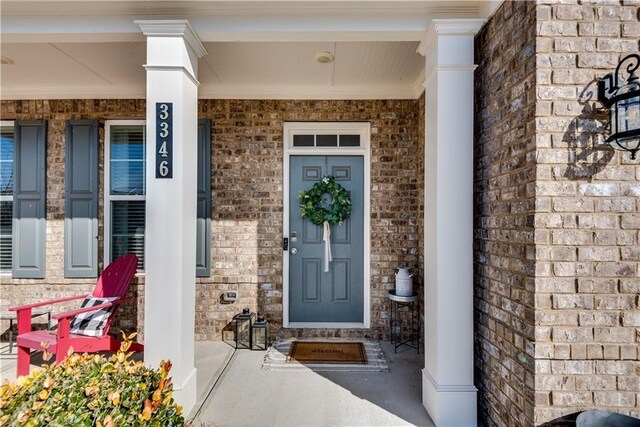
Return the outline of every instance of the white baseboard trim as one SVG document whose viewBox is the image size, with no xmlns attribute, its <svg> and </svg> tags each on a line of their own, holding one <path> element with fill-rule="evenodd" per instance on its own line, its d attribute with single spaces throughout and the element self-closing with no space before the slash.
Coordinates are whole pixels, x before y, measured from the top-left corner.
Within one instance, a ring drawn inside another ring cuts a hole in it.
<svg viewBox="0 0 640 427">
<path fill-rule="evenodd" d="M 197 369 L 194 367 L 181 384 L 175 384 L 174 389 L 174 395 L 175 401 L 183 407 L 183 413 L 185 416 L 189 414 L 197 401 L 197 384 L 196 380 L 197 376 Z"/>
<path fill-rule="evenodd" d="M 445 384 L 438 384 L 434 378 L 428 373 L 426 369 L 423 369 L 423 379 L 422 383 L 423 397 L 423 404 L 431 418 L 438 427 L 477 427 L 477 388 L 472 384 L 457 384 L 453 385 Z"/>
</svg>

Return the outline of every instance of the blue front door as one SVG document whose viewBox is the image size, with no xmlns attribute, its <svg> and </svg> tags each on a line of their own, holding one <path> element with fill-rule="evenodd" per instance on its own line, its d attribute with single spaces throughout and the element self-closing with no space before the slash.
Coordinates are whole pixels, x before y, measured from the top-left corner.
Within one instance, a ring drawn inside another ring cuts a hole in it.
<svg viewBox="0 0 640 427">
<path fill-rule="evenodd" d="M 364 263 L 364 161 L 362 156 L 291 156 L 290 161 L 289 256 L 289 322 L 340 322 L 363 323 Z M 301 190 L 308 190 L 323 177 L 328 175 L 334 176 L 337 182 L 349 192 L 352 204 L 352 212 L 349 219 L 341 225 L 336 224 L 331 226 L 331 237 L 333 260 L 330 264 L 328 273 L 324 271 L 324 254 L 323 227 L 315 225 L 305 218 L 301 218 L 297 196 Z"/>
</svg>

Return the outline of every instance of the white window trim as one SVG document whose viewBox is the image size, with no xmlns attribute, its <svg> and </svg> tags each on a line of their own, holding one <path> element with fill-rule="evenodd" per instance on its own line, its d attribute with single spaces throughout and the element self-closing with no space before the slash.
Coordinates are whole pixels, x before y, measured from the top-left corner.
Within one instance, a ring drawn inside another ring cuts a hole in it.
<svg viewBox="0 0 640 427">
<path fill-rule="evenodd" d="M 0 127 L 6 127 L 10 126 L 14 128 L 14 145 L 15 143 L 15 121 L 0 121 Z M 12 277 L 12 268 L 8 270 L 0 270 L 0 277 Z M 4 195 L 0 195 L 0 201 L 9 201 L 14 202 L 14 196 L 13 194 L 10 196 Z M 15 162 L 15 147 L 14 149 L 14 164 Z M 13 228 L 12 230 L 12 240 L 13 238 Z M 14 189 L 15 192 L 15 186 Z M 13 219 L 12 222 L 13 225 Z M 15 169 L 15 164 L 14 167 Z"/>
<path fill-rule="evenodd" d="M 283 328 L 357 328 L 366 329 L 370 328 L 371 311 L 370 260 L 370 190 L 371 186 L 370 173 L 371 160 L 370 145 L 371 126 L 369 122 L 285 122 L 283 132 L 284 157 L 283 162 L 283 238 L 288 238 L 290 233 L 289 224 L 289 179 L 290 155 L 329 155 L 362 156 L 364 160 L 364 250 L 363 258 L 364 266 L 363 319 L 363 323 L 343 322 L 289 322 L 289 251 L 283 251 Z M 293 138 L 294 134 L 343 134 L 360 135 L 361 147 L 293 147 Z"/>
<path fill-rule="evenodd" d="M 124 200 L 137 200 L 146 201 L 146 185 L 145 188 L 145 195 L 110 195 L 110 130 L 112 126 L 124 126 L 139 125 L 146 126 L 146 120 L 106 120 L 105 125 L 104 154 L 103 172 L 104 176 L 103 200 L 104 212 L 103 220 L 104 228 L 103 267 L 105 269 L 110 262 L 111 236 L 111 201 Z M 144 272 L 137 272 L 136 275 L 144 275 Z M 146 145 L 147 141 L 145 139 L 145 148 L 144 152 L 146 157 Z"/>
</svg>

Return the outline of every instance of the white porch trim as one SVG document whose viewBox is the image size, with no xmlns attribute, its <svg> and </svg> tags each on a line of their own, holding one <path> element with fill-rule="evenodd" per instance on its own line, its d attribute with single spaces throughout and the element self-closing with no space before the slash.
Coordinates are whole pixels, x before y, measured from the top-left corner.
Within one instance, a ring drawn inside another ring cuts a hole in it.
<svg viewBox="0 0 640 427">
<path fill-rule="evenodd" d="M 144 321 L 145 343 L 144 360 L 149 365 L 157 367 L 161 360 L 169 359 L 173 364 L 172 376 L 175 382 L 175 397 L 188 415 L 197 400 L 194 358 L 196 247 L 196 220 L 197 128 L 198 119 L 197 108 L 197 61 L 206 51 L 186 20 L 135 21 L 147 38 L 147 81 L 146 218 L 145 253 L 145 317 Z M 156 120 L 163 119 L 162 114 L 156 119 L 156 103 L 172 104 L 172 121 L 163 122 L 167 125 L 163 130 L 171 129 L 173 143 L 170 151 L 173 165 L 171 178 L 156 177 Z"/>
<path fill-rule="evenodd" d="M 370 268 L 371 251 L 370 238 L 370 190 L 371 186 L 370 169 L 370 142 L 371 128 L 369 122 L 285 122 L 283 128 L 283 210 L 283 237 L 289 237 L 289 207 L 292 202 L 289 198 L 289 178 L 290 156 L 295 155 L 323 155 L 363 156 L 364 165 L 364 249 L 363 260 L 364 264 L 363 277 L 363 323 L 339 322 L 290 322 L 289 317 L 289 251 L 283 251 L 283 328 L 369 328 L 371 315 Z M 319 131 L 326 133 L 347 133 L 360 135 L 362 147 L 345 148 L 323 147 L 311 147 L 303 148 L 293 147 L 293 134 L 314 134 Z"/>
<path fill-rule="evenodd" d="M 474 385 L 473 268 L 473 154 L 474 37 L 485 21 L 475 20 L 434 20 L 419 50 L 426 58 L 425 77 L 425 187 L 424 252 L 425 290 L 425 367 L 423 371 L 423 404 L 437 426 L 473 426 L 477 424 L 477 391 Z"/>
</svg>

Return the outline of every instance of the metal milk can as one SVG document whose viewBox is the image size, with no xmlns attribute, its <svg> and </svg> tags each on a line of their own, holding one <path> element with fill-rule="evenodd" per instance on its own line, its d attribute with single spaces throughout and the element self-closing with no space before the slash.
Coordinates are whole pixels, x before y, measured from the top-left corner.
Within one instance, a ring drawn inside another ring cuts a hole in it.
<svg viewBox="0 0 640 427">
<path fill-rule="evenodd" d="M 396 296 L 413 296 L 413 275 L 407 267 L 399 267 L 395 273 L 396 279 Z"/>
</svg>

